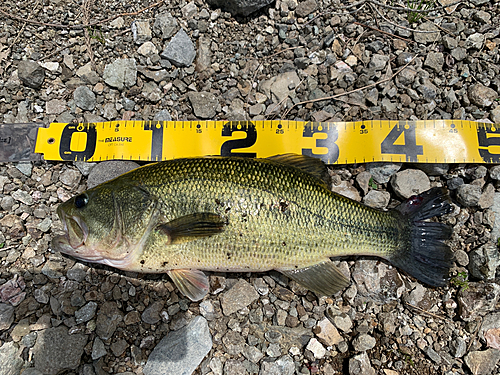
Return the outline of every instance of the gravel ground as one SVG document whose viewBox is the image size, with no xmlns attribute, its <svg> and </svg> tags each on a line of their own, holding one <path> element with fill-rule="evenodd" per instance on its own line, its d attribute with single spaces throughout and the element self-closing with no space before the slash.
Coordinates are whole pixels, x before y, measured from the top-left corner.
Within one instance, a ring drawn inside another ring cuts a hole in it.
<svg viewBox="0 0 500 375">
<path fill-rule="evenodd" d="M 197 304 L 183 297 L 165 275 L 139 275 L 79 262 L 50 250 L 51 237 L 63 227 L 54 211 L 61 201 L 135 165 L 120 163 L 0 163 L 0 374 L 301 374 L 498 374 L 500 370 L 499 254 L 497 242 L 500 232 L 500 166 L 452 164 L 426 165 L 378 163 L 331 167 L 332 189 L 373 207 L 389 209 L 408 196 L 435 186 L 447 186 L 454 201 L 454 212 L 440 219 L 454 227 L 450 244 L 456 257 L 449 286 L 436 289 L 425 286 L 377 259 L 340 259 L 340 268 L 352 278 L 351 286 L 329 298 L 320 298 L 277 273 L 210 274 L 211 294 Z M 63 0 L 5 1 L 0 8 L 0 55 L 0 120 L 5 123 L 40 122 L 86 122 L 125 119 L 155 120 L 220 119 L 240 120 L 281 118 L 321 121 L 344 121 L 366 119 L 466 119 L 500 123 L 500 11 L 498 1 L 467 0 L 447 11 L 438 7 L 424 18 L 372 2 L 351 3 L 325 0 L 277 1 L 248 16 L 235 16 L 197 0 L 191 3 L 177 0 L 152 5 L 143 0 L 72 3 Z M 103 20 L 100 24 L 82 29 L 81 24 Z M 302 102 L 337 94 L 336 99 Z"/>
</svg>

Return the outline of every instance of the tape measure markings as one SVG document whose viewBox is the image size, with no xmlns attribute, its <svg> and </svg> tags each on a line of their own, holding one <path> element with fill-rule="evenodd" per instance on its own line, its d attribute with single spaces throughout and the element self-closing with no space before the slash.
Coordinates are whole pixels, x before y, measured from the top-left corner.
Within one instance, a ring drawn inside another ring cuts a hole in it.
<svg viewBox="0 0 500 375">
<path fill-rule="evenodd" d="M 491 124 L 460 120 L 396 121 L 377 120 L 336 123 L 304 122 L 285 120 L 268 121 L 117 121 L 98 123 L 67 124 L 53 123 L 47 128 L 39 128 L 35 151 L 44 154 L 46 160 L 79 160 L 94 161 L 115 159 L 142 160 L 162 160 L 174 158 L 207 155 L 231 155 L 265 157 L 281 153 L 297 153 L 317 157 L 331 164 L 347 164 L 371 161 L 416 162 L 456 162 L 500 163 L 500 126 Z"/>
</svg>

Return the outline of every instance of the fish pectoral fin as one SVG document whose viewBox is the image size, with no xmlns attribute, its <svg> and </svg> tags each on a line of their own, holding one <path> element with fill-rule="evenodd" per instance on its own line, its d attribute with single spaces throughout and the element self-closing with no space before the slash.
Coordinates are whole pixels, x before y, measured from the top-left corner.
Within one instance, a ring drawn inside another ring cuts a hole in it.
<svg viewBox="0 0 500 375">
<path fill-rule="evenodd" d="M 169 236 L 169 244 L 175 244 L 189 241 L 197 238 L 213 236 L 223 231 L 226 224 L 227 224 L 220 215 L 205 212 L 201 213 L 195 213 L 183 216 L 166 223 L 158 225 L 155 229 Z"/>
<path fill-rule="evenodd" d="M 329 175 L 325 163 L 318 158 L 290 153 L 286 154 L 275 155 L 267 158 L 267 159 L 280 163 L 290 165 L 301 170 L 310 174 L 327 184 L 329 184 Z"/>
<path fill-rule="evenodd" d="M 351 283 L 330 260 L 308 267 L 290 270 L 277 270 L 308 289 L 321 295 L 330 296 L 343 289 Z"/>
<path fill-rule="evenodd" d="M 174 283 L 184 296 L 188 297 L 192 301 L 199 301 L 208 293 L 209 289 L 209 281 L 207 276 L 203 272 L 198 270 L 182 269 L 178 269 L 174 270 L 166 271 Z"/>
</svg>

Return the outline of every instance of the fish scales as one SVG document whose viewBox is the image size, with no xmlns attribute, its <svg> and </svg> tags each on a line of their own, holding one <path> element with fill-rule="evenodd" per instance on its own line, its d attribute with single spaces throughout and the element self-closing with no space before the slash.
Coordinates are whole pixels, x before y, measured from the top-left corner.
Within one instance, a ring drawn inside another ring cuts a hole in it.
<svg viewBox="0 0 500 375">
<path fill-rule="evenodd" d="M 65 233 L 54 238 L 52 242 L 53 248 L 80 259 L 104 264 L 129 271 L 167 273 L 182 293 L 194 301 L 202 299 L 209 290 L 208 277 L 201 271 L 248 271 L 257 272 L 276 269 L 316 293 L 330 295 L 346 287 L 349 281 L 331 262 L 330 257 L 349 255 L 373 255 L 383 258 L 424 282 L 436 286 L 445 285 L 453 254 L 443 241 L 450 237 L 452 231 L 446 225 L 424 220 L 451 212 L 449 197 L 443 188 L 435 188 L 409 199 L 388 213 L 373 209 L 330 191 L 323 178 L 327 167 L 317 159 L 296 155 L 280 155 L 266 159 L 210 157 L 172 160 L 144 166 L 75 196 L 59 206 L 57 212 L 64 225 Z"/>
<path fill-rule="evenodd" d="M 262 270 L 308 266 L 328 257 L 348 254 L 383 255 L 397 248 L 399 219 L 358 204 L 333 193 L 318 179 L 295 168 L 268 162 L 257 163 L 249 158 L 237 161 L 220 158 L 200 159 L 188 159 L 157 164 L 151 167 L 139 169 L 136 174 L 130 175 L 133 183 L 139 183 L 161 201 L 160 210 L 166 221 L 195 212 L 215 212 L 227 219 L 228 225 L 220 235 L 166 247 L 164 239 L 155 238 L 148 242 L 140 259 L 144 261 L 137 270 L 160 270 L 164 268 L 189 268 L 257 271 Z M 160 185 L 154 181 L 164 181 Z"/>
</svg>

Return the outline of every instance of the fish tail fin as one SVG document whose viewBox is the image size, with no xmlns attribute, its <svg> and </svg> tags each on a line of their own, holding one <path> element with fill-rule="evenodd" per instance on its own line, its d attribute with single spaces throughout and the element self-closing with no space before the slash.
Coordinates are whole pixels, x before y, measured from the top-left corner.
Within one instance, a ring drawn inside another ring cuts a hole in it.
<svg viewBox="0 0 500 375">
<path fill-rule="evenodd" d="M 406 232 L 407 239 L 396 252 L 387 257 L 390 262 L 410 275 L 431 286 L 444 286 L 449 279 L 449 271 L 452 265 L 452 251 L 443 241 L 449 239 L 452 232 L 451 227 L 442 223 L 422 221 L 429 218 L 446 214 L 452 211 L 451 201 L 446 189 L 437 187 L 410 198 L 394 209 L 393 213 L 405 219 L 409 219 L 409 227 Z"/>
</svg>

